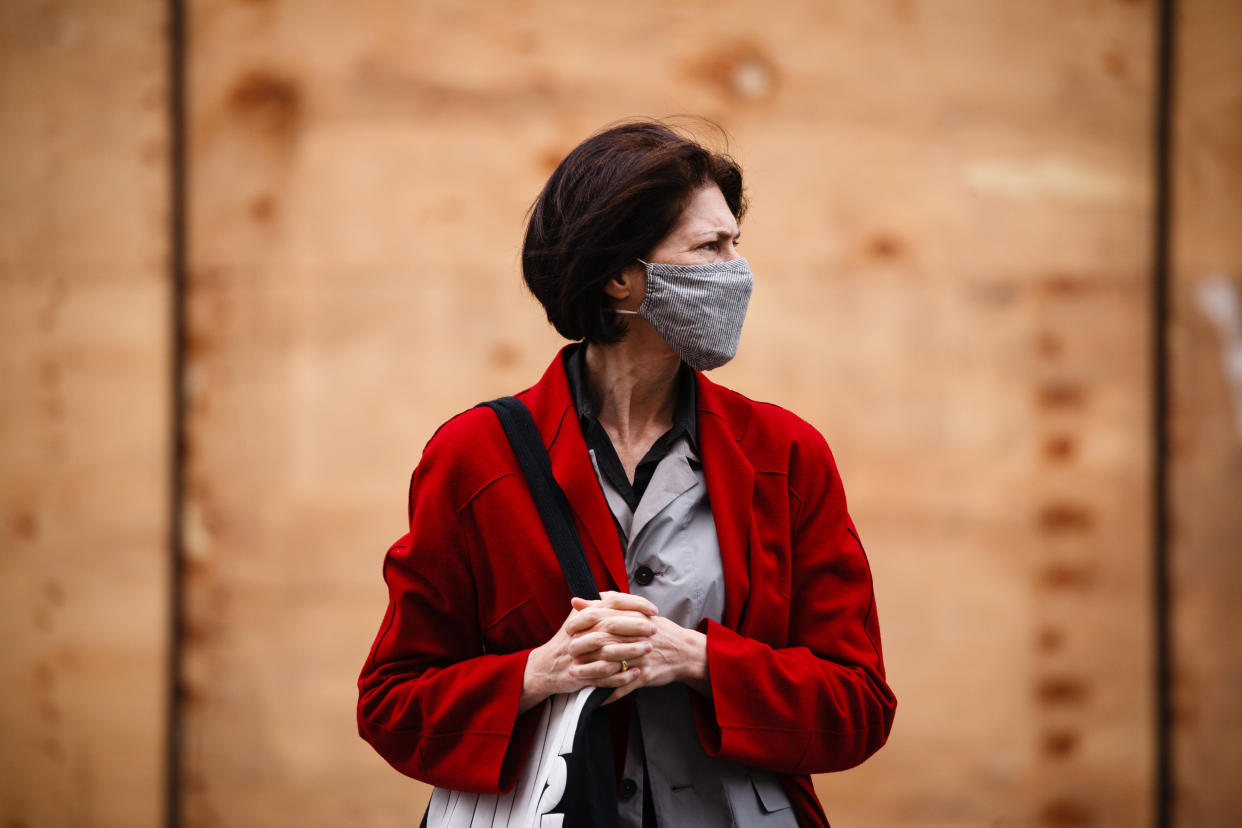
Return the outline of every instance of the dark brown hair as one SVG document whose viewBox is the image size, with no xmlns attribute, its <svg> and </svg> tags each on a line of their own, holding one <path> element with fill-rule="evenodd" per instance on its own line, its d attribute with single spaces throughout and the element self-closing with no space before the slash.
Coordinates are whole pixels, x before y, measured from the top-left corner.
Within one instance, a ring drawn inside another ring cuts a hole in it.
<svg viewBox="0 0 1242 828">
<path fill-rule="evenodd" d="M 541 302 L 552 325 L 567 339 L 606 343 L 619 341 L 625 334 L 624 322 L 604 310 L 604 288 L 609 279 L 650 252 L 673 228 L 690 197 L 701 187 L 716 183 L 734 217 L 740 221 L 746 209 L 741 170 L 729 156 L 712 151 L 657 121 L 634 121 L 607 128 L 582 142 L 558 165 L 531 208 L 522 254 L 523 276 L 531 292 Z"/>
</svg>

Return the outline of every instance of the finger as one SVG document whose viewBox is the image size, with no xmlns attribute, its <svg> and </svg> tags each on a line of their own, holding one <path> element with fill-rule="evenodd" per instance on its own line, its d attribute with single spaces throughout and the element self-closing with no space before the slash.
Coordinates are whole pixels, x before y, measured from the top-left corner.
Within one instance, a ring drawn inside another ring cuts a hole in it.
<svg viewBox="0 0 1242 828">
<path fill-rule="evenodd" d="M 628 670 L 618 672 L 593 682 L 592 685 L 600 687 L 619 688 L 628 687 L 635 684 L 639 684 L 643 673 L 642 668 L 634 666 L 630 666 Z"/>
<path fill-rule="evenodd" d="M 630 621 L 604 621 L 586 630 L 568 633 L 569 642 L 576 652 L 584 652 L 590 649 L 604 646 L 611 643 L 620 643 L 625 644 L 651 640 L 655 634 L 650 624 Z"/>
<path fill-rule="evenodd" d="M 646 641 L 645 637 L 617 637 L 603 631 L 597 630 L 579 634 L 571 637 L 567 649 L 570 654 L 580 658 L 587 654 L 600 651 L 604 647 L 613 644 L 628 644 Z"/>
<path fill-rule="evenodd" d="M 638 612 L 592 607 L 567 618 L 563 628 L 568 634 L 573 635 L 588 631 L 597 626 L 602 630 L 621 636 L 653 635 L 655 631 L 655 626 L 647 615 Z"/>
<path fill-rule="evenodd" d="M 640 674 L 627 681 L 623 684 L 618 686 L 616 690 L 603 702 L 603 705 L 608 705 L 617 702 L 643 686 Z"/>
<path fill-rule="evenodd" d="M 607 661 L 596 661 L 586 664 L 576 664 L 570 667 L 568 673 L 576 680 L 588 682 L 597 686 L 618 686 L 630 680 L 639 667 L 631 667 L 627 670 L 620 670 L 620 666 L 617 662 Z"/>
<path fill-rule="evenodd" d="M 566 649 L 570 655 L 578 658 L 597 651 L 609 642 L 605 633 L 589 632 L 572 636 Z"/>
<path fill-rule="evenodd" d="M 591 604 L 587 607 L 582 609 L 575 609 L 567 618 L 563 626 L 564 630 L 571 635 L 588 630 L 602 619 L 607 616 L 608 611 Z"/>
<path fill-rule="evenodd" d="M 649 616 L 658 615 L 658 609 L 650 600 L 638 595 L 613 591 L 606 591 L 601 594 L 601 603 L 605 606 L 618 609 L 637 611 Z"/>
<path fill-rule="evenodd" d="M 571 600 L 571 606 L 577 610 L 582 610 L 592 607 L 600 607 L 639 612 L 648 616 L 658 615 L 658 609 L 650 600 L 635 594 L 607 591 L 601 594 L 601 598 L 597 600 L 590 600 L 575 596 Z"/>
<path fill-rule="evenodd" d="M 602 658 L 600 652 L 595 652 L 572 660 L 573 665 L 581 667 L 592 667 L 594 679 L 608 672 L 616 673 L 621 668 L 643 667 L 649 654 L 645 653 L 627 654 L 613 658 Z M 610 672 L 596 666 L 602 664 L 612 665 Z"/>
<path fill-rule="evenodd" d="M 657 628 L 648 616 L 628 613 L 622 614 L 618 613 L 601 619 L 595 626 L 596 630 L 603 631 L 616 638 L 645 638 L 656 634 Z"/>
<path fill-rule="evenodd" d="M 605 661 L 616 663 L 627 661 L 632 664 L 638 663 L 651 653 L 651 648 L 640 642 L 626 644 L 611 644 L 601 648 L 574 653 L 569 653 L 571 659 L 578 664 L 587 664 L 599 661 Z"/>
<path fill-rule="evenodd" d="M 650 642 L 635 642 L 626 644 L 608 644 L 598 650 L 598 660 L 604 660 L 618 663 L 626 660 L 631 664 L 635 664 L 652 650 Z"/>
<path fill-rule="evenodd" d="M 588 631 L 571 635 L 567 648 L 571 655 L 580 656 L 613 645 L 626 645 L 650 643 L 649 635 L 618 635 L 603 629 L 594 628 Z"/>
<path fill-rule="evenodd" d="M 570 655 L 581 661 L 590 654 L 598 652 L 609 643 L 613 643 L 614 639 L 606 633 L 601 631 L 594 631 L 572 636 L 566 649 Z"/>
</svg>

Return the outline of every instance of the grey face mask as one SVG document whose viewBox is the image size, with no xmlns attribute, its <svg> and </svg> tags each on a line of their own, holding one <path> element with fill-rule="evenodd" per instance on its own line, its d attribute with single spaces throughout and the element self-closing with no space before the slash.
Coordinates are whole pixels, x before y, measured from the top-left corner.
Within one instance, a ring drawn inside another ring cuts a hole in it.
<svg viewBox="0 0 1242 828">
<path fill-rule="evenodd" d="M 736 353 L 753 284 L 753 277 L 745 258 L 726 262 L 692 265 L 681 265 L 643 262 L 647 277 L 644 299 L 637 311 L 617 310 L 617 313 L 639 315 L 651 324 L 686 364 L 699 371 L 707 371 L 727 363 Z"/>
</svg>

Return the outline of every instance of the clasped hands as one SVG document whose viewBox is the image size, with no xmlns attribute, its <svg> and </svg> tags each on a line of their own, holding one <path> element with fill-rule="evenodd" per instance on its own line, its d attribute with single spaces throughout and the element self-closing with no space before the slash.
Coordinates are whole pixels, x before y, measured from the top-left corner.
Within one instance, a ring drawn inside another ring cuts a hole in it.
<svg viewBox="0 0 1242 828">
<path fill-rule="evenodd" d="M 616 592 L 603 592 L 599 600 L 572 599 L 572 607 L 564 622 L 552 638 L 530 652 L 526 665 L 519 711 L 525 712 L 553 694 L 575 692 L 588 686 L 617 688 L 605 703 L 611 703 L 644 686 L 658 686 L 680 681 L 703 694 L 709 693 L 705 634 L 685 628 L 659 615 L 655 605 L 640 596 Z"/>
</svg>

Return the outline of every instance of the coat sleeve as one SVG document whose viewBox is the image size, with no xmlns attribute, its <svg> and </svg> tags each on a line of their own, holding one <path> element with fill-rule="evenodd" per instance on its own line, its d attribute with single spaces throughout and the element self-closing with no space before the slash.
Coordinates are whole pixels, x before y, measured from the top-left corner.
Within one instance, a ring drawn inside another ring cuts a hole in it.
<svg viewBox="0 0 1242 828">
<path fill-rule="evenodd" d="M 814 429 L 803 423 L 806 432 L 794 445 L 790 471 L 791 525 L 791 598 L 788 646 L 777 649 L 709 620 L 705 625 L 711 697 L 696 705 L 697 725 L 706 751 L 715 756 L 787 774 L 807 774 L 842 770 L 860 764 L 886 742 L 897 701 L 886 683 L 871 575 L 864 551 L 848 513 L 843 488 L 828 446 Z"/>
<path fill-rule="evenodd" d="M 410 490 L 410 531 L 389 548 L 382 570 L 389 594 L 388 609 L 359 679 L 358 728 L 361 736 L 398 771 L 433 785 L 478 793 L 503 793 L 514 786 L 531 739 L 532 716 L 519 716 L 518 709 L 528 650 L 504 654 L 485 654 L 467 548 L 471 537 L 454 502 L 452 479 L 461 477 L 461 457 L 437 448 L 434 437 L 412 478 Z"/>
</svg>

